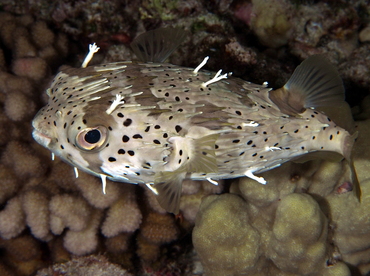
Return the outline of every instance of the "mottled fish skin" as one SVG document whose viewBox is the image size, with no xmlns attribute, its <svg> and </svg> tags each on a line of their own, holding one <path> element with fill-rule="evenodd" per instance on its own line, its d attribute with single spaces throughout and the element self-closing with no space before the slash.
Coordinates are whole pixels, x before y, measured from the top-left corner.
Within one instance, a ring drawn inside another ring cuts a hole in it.
<svg viewBox="0 0 370 276">
<path fill-rule="evenodd" d="M 265 184 L 265 180 L 254 175 L 277 167 L 283 163 L 311 152 L 322 151 L 335 152 L 347 157 L 352 147 L 353 138 L 346 130 L 338 126 L 324 114 L 313 109 L 303 108 L 301 113 L 295 115 L 283 113 L 270 97 L 271 89 L 264 85 L 253 84 L 231 76 L 213 83 L 205 85 L 216 73 L 205 71 L 194 72 L 194 68 L 187 68 L 165 63 L 149 63 L 125 61 L 81 68 L 62 67 L 48 90 L 49 102 L 35 117 L 33 122 L 35 140 L 75 167 L 97 176 L 105 175 L 111 180 L 132 183 L 154 184 L 154 192 L 158 193 L 160 203 L 169 211 L 177 213 L 182 180 L 186 178 L 212 181 L 247 176 Z"/>
</svg>

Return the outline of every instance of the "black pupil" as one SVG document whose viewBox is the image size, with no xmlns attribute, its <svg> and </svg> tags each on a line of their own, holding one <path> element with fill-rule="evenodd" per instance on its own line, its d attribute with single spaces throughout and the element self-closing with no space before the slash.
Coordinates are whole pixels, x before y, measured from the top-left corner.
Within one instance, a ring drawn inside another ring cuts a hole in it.
<svg viewBox="0 0 370 276">
<path fill-rule="evenodd" d="M 85 141 L 88 143 L 93 144 L 97 143 L 101 139 L 101 135 L 99 130 L 96 129 L 88 131 L 85 135 Z"/>
</svg>

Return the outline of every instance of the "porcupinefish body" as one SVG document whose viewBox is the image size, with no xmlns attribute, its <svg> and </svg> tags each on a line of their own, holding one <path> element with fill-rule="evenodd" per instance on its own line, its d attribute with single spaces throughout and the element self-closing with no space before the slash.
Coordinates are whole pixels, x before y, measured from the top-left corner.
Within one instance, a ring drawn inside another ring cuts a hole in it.
<svg viewBox="0 0 370 276">
<path fill-rule="evenodd" d="M 297 69 L 283 88 L 272 90 L 266 84 L 258 85 L 227 75 L 173 65 L 165 63 L 126 61 L 79 68 L 62 67 L 48 90 L 49 102 L 35 117 L 33 123 L 35 140 L 75 167 L 91 174 L 112 180 L 136 184 L 144 183 L 156 193 L 159 202 L 168 212 L 178 213 L 181 185 L 183 179 L 206 180 L 216 184 L 217 180 L 247 176 L 265 185 L 266 180 L 255 175 L 279 166 L 283 163 L 312 152 L 324 151 L 337 153 L 349 160 L 354 136 L 336 124 L 324 114 L 314 108 L 327 105 L 344 105 L 344 93 L 342 83 L 334 67 L 319 56 L 313 56 L 304 61 Z M 148 51 L 149 44 L 145 42 L 136 47 L 136 51 L 152 56 L 157 50 Z"/>
</svg>

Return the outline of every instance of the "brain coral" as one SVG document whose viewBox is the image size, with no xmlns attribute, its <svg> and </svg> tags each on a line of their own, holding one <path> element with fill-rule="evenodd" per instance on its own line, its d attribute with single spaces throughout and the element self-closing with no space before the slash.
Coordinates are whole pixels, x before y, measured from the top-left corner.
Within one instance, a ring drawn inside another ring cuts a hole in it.
<svg viewBox="0 0 370 276">
<path fill-rule="evenodd" d="M 357 128 L 360 134 L 354 152 L 355 165 L 363 192 L 361 204 L 352 192 L 353 186 L 349 179 L 350 172 L 345 161 L 337 163 L 317 160 L 302 164 L 288 163 L 275 170 L 264 173 L 264 177 L 268 180 L 268 184 L 263 186 L 244 177 L 231 185 L 231 194 L 207 196 L 202 202 L 193 233 L 193 242 L 207 275 L 351 275 L 349 267 L 357 267 L 363 276 L 370 271 L 370 196 L 370 182 L 368 174 L 370 150 L 368 136 L 370 132 L 370 120 L 357 122 Z"/>
</svg>

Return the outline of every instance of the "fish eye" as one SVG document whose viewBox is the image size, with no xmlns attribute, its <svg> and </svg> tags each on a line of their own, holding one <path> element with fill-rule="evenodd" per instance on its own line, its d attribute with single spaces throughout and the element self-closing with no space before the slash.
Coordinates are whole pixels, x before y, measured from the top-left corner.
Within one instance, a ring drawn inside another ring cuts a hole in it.
<svg viewBox="0 0 370 276">
<path fill-rule="evenodd" d="M 76 143 L 79 148 L 83 150 L 87 150 L 89 151 L 98 149 L 102 147 L 107 139 L 107 130 L 105 127 L 101 126 L 96 126 L 98 127 L 93 127 L 84 129 L 79 132 L 76 137 Z"/>
</svg>

